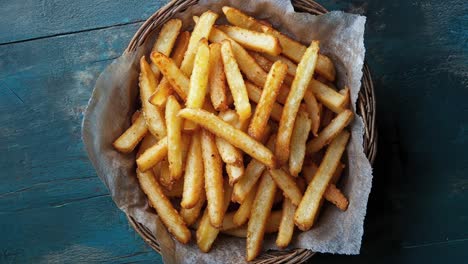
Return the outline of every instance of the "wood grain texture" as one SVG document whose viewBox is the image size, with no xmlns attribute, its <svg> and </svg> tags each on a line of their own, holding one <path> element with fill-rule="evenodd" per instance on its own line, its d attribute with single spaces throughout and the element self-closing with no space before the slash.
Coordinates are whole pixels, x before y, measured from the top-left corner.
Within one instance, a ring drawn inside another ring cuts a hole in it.
<svg viewBox="0 0 468 264">
<path fill-rule="evenodd" d="M 7 0 L 0 4 L 0 232 L 0 263 L 61 263 L 90 262 L 120 263 L 135 262 L 161 262 L 160 256 L 149 248 L 129 226 L 123 213 L 115 207 L 106 189 L 97 177 L 86 155 L 81 141 L 80 128 L 83 112 L 99 73 L 121 54 L 142 21 L 166 1 L 103 1 Z M 361 255 L 355 256 L 315 255 L 311 263 L 367 263 L 371 262 L 436 263 L 444 261 L 456 262 L 467 258 L 468 234 L 468 102 L 468 30 L 468 5 L 462 0 L 439 1 L 325 0 L 320 2 L 329 9 L 337 9 L 367 15 L 366 35 L 367 59 L 371 67 L 376 87 L 378 112 L 379 148 Z"/>
</svg>

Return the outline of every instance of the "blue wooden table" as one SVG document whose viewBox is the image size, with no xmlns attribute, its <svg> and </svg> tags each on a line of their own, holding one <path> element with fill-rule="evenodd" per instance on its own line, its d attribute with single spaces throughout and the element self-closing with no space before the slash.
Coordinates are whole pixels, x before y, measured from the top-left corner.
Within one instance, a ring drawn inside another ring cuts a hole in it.
<svg viewBox="0 0 468 264">
<path fill-rule="evenodd" d="M 161 262 L 160 256 L 149 248 L 128 224 L 125 216 L 113 203 L 106 189 L 97 177 L 85 153 L 81 139 L 80 128 L 83 112 L 99 73 L 123 52 L 130 39 L 145 19 L 166 2 L 159 0 L 146 1 L 36 0 L 1 0 L 0 8 L 0 263 L 143 262 Z M 373 72 L 378 104 L 379 151 L 375 167 L 375 176 L 366 219 L 363 247 L 359 256 L 343 256 L 321 255 L 313 258 L 312 263 L 350 263 L 385 262 L 432 263 L 466 261 L 468 256 L 468 3 L 463 0 L 438 1 L 398 0 L 393 1 L 375 0 L 323 0 L 322 4 L 328 8 L 367 15 L 366 35 L 367 59 Z"/>
</svg>

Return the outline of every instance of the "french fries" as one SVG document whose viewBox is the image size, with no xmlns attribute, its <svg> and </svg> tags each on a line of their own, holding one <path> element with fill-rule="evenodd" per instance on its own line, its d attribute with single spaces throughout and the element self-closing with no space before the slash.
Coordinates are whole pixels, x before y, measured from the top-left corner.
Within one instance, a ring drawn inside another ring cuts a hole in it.
<svg viewBox="0 0 468 264">
<path fill-rule="evenodd" d="M 302 169 L 305 156 L 306 148 L 306 143 L 311 127 L 312 120 L 311 120 L 306 112 L 299 112 L 296 119 L 293 130 L 291 142 L 291 152 L 289 160 L 289 173 L 293 176 L 297 176 Z"/>
<path fill-rule="evenodd" d="M 143 116 L 140 112 L 135 112 L 138 113 L 136 120 L 130 127 L 118 138 L 114 141 L 113 146 L 119 151 L 123 153 L 127 153 L 132 152 L 140 141 L 144 138 L 147 133 L 148 129 L 145 120 Z"/>
<path fill-rule="evenodd" d="M 240 130 L 236 129 L 216 116 L 204 110 L 194 109 L 186 109 L 180 110 L 179 115 L 184 118 L 193 121 L 213 133 L 217 136 L 223 138 L 233 145 L 239 148 L 254 158 L 263 163 L 270 168 L 276 168 L 276 162 L 272 152 L 260 143 L 256 141 Z"/>
<path fill-rule="evenodd" d="M 221 43 L 213 43 L 209 45 L 210 51 L 210 61 L 209 82 L 208 87 L 209 85 L 210 98 L 212 103 L 214 107 L 217 111 L 223 111 L 227 110 L 229 106 L 228 103 L 226 81 L 226 75 L 225 77 L 223 62 L 221 56 Z"/>
<path fill-rule="evenodd" d="M 219 233 L 246 238 L 246 260 L 251 261 L 260 254 L 265 233 L 277 233 L 276 244 L 279 248 L 287 248 L 291 243 L 296 225 L 301 231 L 309 230 L 313 225 L 325 199 L 344 212 L 350 203 L 337 184 L 345 166 L 341 161 L 350 135 L 346 128 L 352 121 L 350 90 L 346 85 L 339 92 L 335 82 L 335 67 L 329 57 L 319 53 L 319 41 L 312 41 L 308 48 L 273 28 L 267 21 L 257 20 L 231 7 L 221 8 L 232 25 L 215 25 L 218 15 L 209 10 L 194 19 L 196 24 L 192 33 L 181 32 L 182 20 L 172 19 L 163 25 L 151 51 L 151 65 L 141 56 L 139 82 L 141 110 L 132 114 L 130 127 L 113 142 L 114 149 L 125 154 L 136 150 L 137 178 L 144 193 L 171 234 L 182 243 L 188 243 L 191 235 L 188 227 L 196 229 L 196 243 L 202 252 L 209 252 Z"/>
<path fill-rule="evenodd" d="M 353 113 L 349 110 L 345 110 L 333 119 L 330 124 L 321 131 L 318 136 L 310 141 L 307 145 L 307 153 L 313 153 L 318 151 L 333 140 L 351 121 L 353 117 Z"/>
<path fill-rule="evenodd" d="M 150 66 L 147 62 L 144 55 L 140 60 L 140 68 L 141 70 L 139 78 L 140 94 L 140 98 L 142 103 L 143 115 L 146 121 L 148 129 L 152 134 L 158 138 L 163 138 L 166 134 L 166 129 L 164 119 L 162 114 L 160 110 L 148 101 L 149 98 L 154 92 L 158 83 L 158 82 Z"/>
<path fill-rule="evenodd" d="M 260 52 L 264 52 L 271 55 L 279 55 L 281 52 L 281 47 L 279 42 L 277 38 L 270 35 L 234 26 L 221 25 L 223 26 L 218 26 L 218 28 L 227 34 L 231 38 L 246 48 L 252 50 Z"/>
<path fill-rule="evenodd" d="M 204 38 L 208 38 L 213 25 L 218 17 L 218 15 L 211 11 L 206 11 L 201 15 L 197 24 L 196 24 L 189 41 L 188 47 L 183 59 L 180 70 L 182 71 L 185 76 L 189 77 L 192 73 L 194 63 L 195 53 L 196 55 L 198 45 L 200 40 Z"/>
<path fill-rule="evenodd" d="M 271 177 L 269 172 L 267 171 L 263 173 L 262 178 L 259 184 L 258 191 L 253 205 L 251 214 L 250 219 L 248 223 L 247 242 L 246 249 L 247 255 L 246 259 L 249 261 L 253 260 L 261 251 L 262 242 L 265 231 L 265 226 L 271 211 L 273 205 L 275 194 L 277 188 L 275 183 Z"/>
<path fill-rule="evenodd" d="M 171 19 L 163 25 L 156 41 L 152 48 L 152 52 L 159 52 L 167 56 L 171 53 L 173 47 L 182 26 L 182 21 L 179 19 Z M 152 63 L 151 67 L 156 78 L 159 79 L 160 73 L 159 69 Z"/>
<path fill-rule="evenodd" d="M 149 102 L 154 105 L 160 107 L 164 106 L 168 97 L 172 94 L 173 90 L 169 82 L 166 77 L 163 77 L 156 90 L 149 99 Z M 179 67 L 183 59 L 185 52 L 187 48 L 190 37 L 190 33 L 186 31 L 179 35 L 173 51 L 172 52 L 171 57 L 175 64 L 175 65 Z M 153 62 L 152 65 L 156 65 Z M 154 72 L 154 67 L 153 70 Z M 159 72 L 159 67 L 158 70 Z"/>
<path fill-rule="evenodd" d="M 314 72 L 319 48 L 318 45 L 318 41 L 313 41 L 307 50 L 298 66 L 296 76 L 294 79 L 292 86 L 282 113 L 282 115 L 279 126 L 277 140 L 275 147 L 275 153 L 280 164 L 286 163 L 289 157 L 290 151 L 290 142 L 293 128 L 297 113 L 301 102 L 307 89 L 308 84 L 310 81 Z"/>
<path fill-rule="evenodd" d="M 319 167 L 314 177 L 308 186 L 303 198 L 300 203 L 296 211 L 294 218 L 295 224 L 303 231 L 309 230 L 313 225 L 324 193 L 339 163 L 348 141 L 350 134 L 346 131 L 342 131 L 331 143 L 327 150 L 322 162 Z"/>
<path fill-rule="evenodd" d="M 244 81 L 241 74 L 237 63 L 234 57 L 231 46 L 231 42 L 224 40 L 221 45 L 221 54 L 227 81 L 232 95 L 234 100 L 235 107 L 241 121 L 241 122 L 246 120 L 250 117 L 251 113 L 251 108 L 247 92 Z"/>
<path fill-rule="evenodd" d="M 207 199 L 207 207 L 211 225 L 217 228 L 221 227 L 224 214 L 223 205 L 224 207 L 223 194 L 223 179 L 222 164 L 220 156 L 215 143 L 214 135 L 205 130 L 202 130 L 201 135 L 201 141 L 203 161 L 204 169 L 205 187 Z"/>
<path fill-rule="evenodd" d="M 178 241 L 185 244 L 189 242 L 191 234 L 184 221 L 182 218 L 174 208 L 171 203 L 163 193 L 162 188 L 156 180 L 152 172 L 151 171 L 143 172 L 137 169 L 136 173 L 141 187 L 144 192 L 148 197 L 151 206 L 155 209 L 163 223 L 171 234 L 173 234 Z"/>
<path fill-rule="evenodd" d="M 269 73 L 260 99 L 258 103 L 253 116 L 250 123 L 248 130 L 249 135 L 253 137 L 254 139 L 259 140 L 262 138 L 274 104 L 280 88 L 287 71 L 287 65 L 279 61 L 278 61 L 273 64 Z"/>
<path fill-rule="evenodd" d="M 204 38 L 200 40 L 195 58 L 193 70 L 192 74 L 190 78 L 190 88 L 187 99 L 186 103 L 186 107 L 195 109 L 200 108 L 203 106 L 206 94 L 208 82 L 208 78 L 210 55 L 210 51 L 207 40 Z M 184 125 L 184 130 L 196 130 L 196 125 L 190 121 L 186 121 Z"/>
</svg>

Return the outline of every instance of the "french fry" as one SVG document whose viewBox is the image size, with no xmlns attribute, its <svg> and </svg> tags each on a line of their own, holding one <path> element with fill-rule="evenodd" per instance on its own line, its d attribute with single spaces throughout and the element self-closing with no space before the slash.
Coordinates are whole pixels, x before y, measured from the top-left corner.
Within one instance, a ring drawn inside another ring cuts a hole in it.
<svg viewBox="0 0 468 264">
<path fill-rule="evenodd" d="M 166 160 L 164 160 L 159 163 L 159 182 L 164 188 L 168 190 L 172 190 L 174 182 L 172 178 L 171 177 L 169 166 L 169 162 Z"/>
<path fill-rule="evenodd" d="M 274 63 L 270 70 L 262 92 L 262 94 L 250 123 L 248 130 L 249 135 L 253 137 L 254 139 L 259 140 L 262 138 L 274 104 L 284 78 L 286 75 L 287 65 L 279 61 Z"/>
<path fill-rule="evenodd" d="M 302 171 L 302 175 L 308 184 L 311 182 L 316 173 L 318 169 L 318 166 L 314 163 L 313 163 L 309 165 L 304 165 Z"/>
<path fill-rule="evenodd" d="M 152 146 L 157 143 L 157 139 L 150 133 L 147 133 L 141 142 L 136 155 L 137 158 L 145 151 Z"/>
<path fill-rule="evenodd" d="M 297 67 L 296 63 L 285 57 L 280 55 L 279 56 L 275 56 L 268 54 L 263 54 L 263 56 L 270 61 L 274 62 L 278 61 L 282 61 L 283 63 L 287 64 L 288 68 L 288 73 L 290 76 L 294 76 L 296 75 Z"/>
<path fill-rule="evenodd" d="M 349 203 L 347 199 L 343 194 L 336 186 L 335 184 L 329 184 L 325 191 L 323 195 L 325 199 L 333 204 L 341 210 L 344 211 L 347 209 Z"/>
<path fill-rule="evenodd" d="M 221 229 L 222 231 L 236 228 L 239 226 L 233 222 L 234 212 L 228 212 L 230 213 L 226 213 L 224 217 L 222 227 Z"/>
<path fill-rule="evenodd" d="M 182 169 L 184 173 L 185 171 L 186 165 L 185 167 L 187 157 L 189 150 L 191 139 L 191 135 L 184 133 L 182 133 L 181 141 L 182 149 L 182 165 L 183 163 Z"/>
<path fill-rule="evenodd" d="M 197 52 L 195 56 L 193 70 L 192 74 L 190 78 L 190 89 L 187 96 L 186 107 L 195 109 L 200 108 L 203 106 L 205 100 L 208 82 L 209 65 L 210 57 L 210 51 L 207 40 L 204 38 L 202 38 L 198 46 Z M 198 127 L 195 124 L 187 120 L 184 124 L 184 130 L 194 130 Z"/>
<path fill-rule="evenodd" d="M 335 113 L 329 109 L 325 107 L 323 107 L 322 110 L 322 115 L 320 127 L 322 127 L 319 129 L 322 129 L 329 125 L 331 121 L 332 121 L 335 116 Z"/>
<path fill-rule="evenodd" d="M 171 203 L 163 193 L 162 188 L 156 180 L 152 172 L 153 171 L 142 172 L 137 169 L 137 176 L 141 187 L 144 192 L 148 197 L 150 204 L 156 211 L 163 223 L 171 234 L 173 234 L 178 241 L 185 244 L 189 242 L 191 235 L 189 230 L 184 222 L 182 218 L 174 208 Z"/>
<path fill-rule="evenodd" d="M 136 111 L 132 114 L 131 121 L 132 124 L 135 123 L 135 122 L 140 115 L 141 115 L 141 112 L 142 111 L 138 110 Z"/>
<path fill-rule="evenodd" d="M 206 199 L 204 192 L 202 192 L 198 200 L 195 205 L 191 208 L 181 208 L 180 213 L 181 217 L 183 218 L 185 222 L 188 226 L 192 226 L 196 221 L 198 218 L 205 203 Z"/>
<path fill-rule="evenodd" d="M 297 207 L 292 203 L 290 199 L 286 198 L 283 201 L 283 205 L 282 216 L 280 224 L 276 241 L 276 245 L 280 248 L 286 248 L 290 244 L 294 231 L 294 215 Z"/>
<path fill-rule="evenodd" d="M 270 35 L 234 26 L 222 25 L 217 27 L 224 32 L 230 37 L 237 42 L 246 48 L 254 51 L 267 53 L 273 55 L 279 55 L 281 52 L 281 47 L 279 42 L 277 38 Z"/>
<path fill-rule="evenodd" d="M 204 168 L 205 188 L 208 205 L 207 207 L 211 224 L 215 227 L 219 228 L 222 224 L 222 220 L 224 216 L 224 212 L 223 208 L 224 204 L 223 197 L 223 179 L 222 162 L 215 143 L 214 135 L 206 130 L 201 130 L 201 142 L 203 161 Z"/>
<path fill-rule="evenodd" d="M 236 165 L 238 164 L 226 164 L 226 171 L 229 177 L 229 184 L 232 186 L 244 175 L 245 169 L 243 164 Z"/>
<path fill-rule="evenodd" d="M 242 152 L 227 141 L 225 139 L 218 137 L 216 137 L 216 144 L 222 159 L 226 164 L 232 164 L 241 165 L 243 162 Z"/>
<path fill-rule="evenodd" d="M 250 51 L 249 53 L 255 60 L 259 65 L 265 72 L 269 72 L 274 62 L 269 60 L 262 54 L 255 52 Z"/>
<path fill-rule="evenodd" d="M 173 181 L 177 180 L 181 177 L 183 169 L 182 170 L 183 165 L 182 140 L 182 136 L 181 132 L 182 128 L 182 119 L 177 115 L 181 108 L 177 100 L 174 96 L 170 96 L 167 101 L 165 112 L 166 124 L 167 128 L 168 152 L 169 169 L 170 173 L 170 177 Z"/>
<path fill-rule="evenodd" d="M 164 187 L 163 190 L 163 192 L 167 197 L 172 198 L 178 198 L 182 197 L 183 189 L 183 180 L 178 180 L 177 182 L 173 183 L 172 187 L 170 190 Z M 153 172 L 156 177 L 156 174 L 153 169 Z"/>
<path fill-rule="evenodd" d="M 208 252 L 219 233 L 220 229 L 213 227 L 211 223 L 209 215 L 208 208 L 206 208 L 196 232 L 197 244 L 202 252 Z M 229 205 L 230 201 L 229 196 L 230 198 L 232 193 L 232 189 L 225 180 L 224 186 L 223 207 L 223 211 L 224 209 L 223 215 L 224 215 Z"/>
<path fill-rule="evenodd" d="M 334 184 L 338 182 L 342 174 L 345 167 L 345 165 L 344 164 L 340 162 L 336 170 L 335 171 L 333 176 L 331 182 L 334 183 Z"/>
<path fill-rule="evenodd" d="M 151 59 L 154 64 L 158 67 L 164 76 L 168 81 L 176 93 L 185 101 L 187 98 L 187 93 L 189 90 L 190 85 L 190 81 L 187 77 L 177 66 L 174 61 L 163 54 L 154 51 L 151 55 Z"/>
<path fill-rule="evenodd" d="M 202 153 L 201 142 L 201 136 L 200 131 L 196 131 L 192 137 L 188 154 L 186 162 L 186 166 L 184 178 L 184 188 L 183 195 L 181 203 L 181 207 L 188 209 L 193 207 L 197 204 L 205 190 L 204 189 L 204 169 Z"/>
<path fill-rule="evenodd" d="M 246 131 L 248 126 L 248 122 L 242 122 L 239 118 L 238 113 L 237 115 L 236 111 L 229 109 L 229 110 L 222 112 L 219 113 L 219 117 L 224 121 L 228 123 L 234 127 L 235 128 L 244 131 Z"/>
<path fill-rule="evenodd" d="M 342 106 L 342 108 L 347 109 L 349 109 L 349 106 L 351 102 L 349 101 L 351 100 L 350 97 L 350 90 L 348 86 L 345 86 L 344 89 L 340 90 L 339 93 L 345 97 L 345 102 Z"/>
<path fill-rule="evenodd" d="M 167 78 L 163 76 L 156 90 L 149 99 L 150 103 L 157 106 L 161 107 L 165 105 L 167 98 L 172 94 L 173 90 Z M 171 57 L 177 67 L 179 67 L 183 59 L 185 52 L 187 48 L 190 37 L 190 32 L 186 31 L 179 34 L 178 38 L 173 51 L 172 52 Z M 152 65 L 156 65 L 153 62 Z"/>
<path fill-rule="evenodd" d="M 353 118 L 353 113 L 349 110 L 345 110 L 334 118 L 327 127 L 324 128 L 318 135 L 318 136 L 311 140 L 307 145 L 307 153 L 310 154 L 318 151 L 331 142 L 346 126 L 350 123 Z"/>
<path fill-rule="evenodd" d="M 279 126 L 277 140 L 275 147 L 275 154 L 280 164 L 286 163 L 290 154 L 290 144 L 292 132 L 296 116 L 310 80 L 312 79 L 316 63 L 319 46 L 318 41 L 313 41 L 307 50 L 298 66 L 296 77 L 295 77 L 285 105 L 283 109 L 282 115 Z"/>
<path fill-rule="evenodd" d="M 148 101 L 149 98 L 154 92 L 158 83 L 150 66 L 147 62 L 144 55 L 140 60 L 140 69 L 141 71 L 139 76 L 140 96 L 142 104 L 143 113 L 148 129 L 152 134 L 158 138 L 163 138 L 166 134 L 166 129 L 164 120 L 163 115 L 159 109 Z"/>
<path fill-rule="evenodd" d="M 114 141 L 113 145 L 119 152 L 126 153 L 132 152 L 138 144 L 145 136 L 148 130 L 145 119 L 142 114 L 138 114 L 138 116 L 133 124 L 118 138 Z"/>
<path fill-rule="evenodd" d="M 211 30 L 215 22 L 219 15 L 211 11 L 205 11 L 200 17 L 198 22 L 195 26 L 191 35 L 187 50 L 186 52 L 180 68 L 183 73 L 187 76 L 191 76 L 194 63 L 195 56 L 199 42 L 203 38 L 208 38 Z"/>
<path fill-rule="evenodd" d="M 255 184 L 255 185 L 248 193 L 246 197 L 240 205 L 238 209 L 235 213 L 233 217 L 233 222 L 238 226 L 240 226 L 247 222 L 247 221 L 250 217 L 250 215 L 254 200 L 257 192 L 258 184 Z"/>
<path fill-rule="evenodd" d="M 247 256 L 247 261 L 251 261 L 260 253 L 263 241 L 265 231 L 265 227 L 273 205 L 275 193 L 277 188 L 275 182 L 270 175 L 269 171 L 265 171 L 259 184 L 258 190 L 252 209 L 251 215 L 248 223 L 247 242 L 246 246 Z"/>
<path fill-rule="evenodd" d="M 303 231 L 309 230 L 313 225 L 324 193 L 329 184 L 335 170 L 336 170 L 349 139 L 350 135 L 348 131 L 342 131 L 331 143 L 327 149 L 326 153 L 314 177 L 308 186 L 303 198 L 300 203 L 296 211 L 294 218 L 295 224 Z"/>
<path fill-rule="evenodd" d="M 296 177 L 302 169 L 304 161 L 306 148 L 306 142 L 308 138 L 311 127 L 312 120 L 310 119 L 308 113 L 300 111 L 297 116 L 295 122 L 291 140 L 291 153 L 289 159 L 289 171 L 292 176 Z"/>
<path fill-rule="evenodd" d="M 282 216 L 282 210 L 274 210 L 276 211 L 272 211 L 265 226 L 265 234 L 269 234 L 278 232 L 278 231 Z M 232 229 L 227 230 L 223 230 L 222 233 L 232 236 L 243 238 L 247 238 L 247 225 L 242 225 L 242 226 Z"/>
<path fill-rule="evenodd" d="M 254 187 L 263 172 L 266 168 L 264 164 L 263 164 L 257 160 L 253 159 L 249 163 L 246 168 L 244 174 L 234 186 L 232 200 L 242 204 L 245 200 L 248 194 Z M 276 136 L 272 135 L 268 141 L 267 146 L 269 149 L 273 149 Z"/>
<path fill-rule="evenodd" d="M 278 169 L 274 170 L 269 170 L 271 176 L 277 185 L 283 192 L 284 196 L 291 200 L 292 203 L 297 206 L 301 201 L 302 197 L 302 193 L 296 183 L 296 180 L 292 176 L 288 174 L 282 169 Z"/>
<path fill-rule="evenodd" d="M 217 136 L 223 138 L 233 145 L 244 151 L 247 154 L 263 163 L 270 168 L 276 168 L 276 162 L 272 152 L 259 142 L 253 139 L 240 130 L 236 129 L 231 125 L 225 122 L 213 114 L 201 109 L 186 109 L 180 110 L 179 115 L 184 118 L 193 121 L 213 133 Z"/>
<path fill-rule="evenodd" d="M 142 154 L 138 157 L 136 161 L 138 168 L 140 171 L 144 172 L 153 167 L 167 156 L 168 149 L 167 142 L 167 137 L 165 137 L 160 140 L 154 145 L 148 149 Z"/>
<path fill-rule="evenodd" d="M 233 95 L 234 103 L 235 107 L 241 121 L 244 121 L 250 117 L 251 113 L 251 108 L 246 89 L 244 81 L 233 53 L 230 41 L 224 40 L 221 45 L 221 54 L 227 81 L 232 95 Z"/>
<path fill-rule="evenodd" d="M 154 52 L 159 52 L 167 56 L 171 53 L 175 42 L 182 26 L 182 21 L 179 19 L 171 19 L 165 23 L 162 28 L 155 42 L 151 51 Z M 157 66 L 151 63 L 151 67 L 157 80 L 160 76 L 160 72 Z"/>
<path fill-rule="evenodd" d="M 210 51 L 210 60 L 209 83 L 208 81 L 211 102 L 216 110 L 220 111 L 224 111 L 229 108 L 227 98 L 226 75 L 225 77 L 223 62 L 221 56 L 221 43 L 213 43 L 209 45 Z"/>
<path fill-rule="evenodd" d="M 243 28 L 266 33 L 271 35 L 277 37 L 281 45 L 283 54 L 297 63 L 301 60 L 306 50 L 306 46 L 290 38 L 269 26 L 266 25 L 257 20 L 234 8 L 225 6 L 222 10 L 229 22 L 234 25 Z M 317 72 L 326 78 L 331 81 L 335 80 L 336 71 L 334 66 L 330 59 L 324 55 L 319 54 L 317 62 Z"/>
<path fill-rule="evenodd" d="M 308 91 L 304 94 L 304 99 L 306 106 L 307 111 L 311 120 L 311 131 L 316 137 L 320 126 L 320 107 L 314 95 Z"/>
<path fill-rule="evenodd" d="M 250 82 L 246 82 L 246 86 L 249 98 L 251 100 L 256 103 L 260 102 L 260 99 L 262 94 L 262 90 L 258 87 Z M 279 103 L 275 102 L 274 102 L 272 106 L 271 112 L 270 114 L 272 119 L 275 121 L 279 122 L 282 114 L 283 108 Z"/>
<path fill-rule="evenodd" d="M 312 92 L 320 102 L 322 102 L 325 106 L 331 110 L 336 113 L 340 113 L 346 108 L 347 98 L 346 96 L 339 93 L 330 87 L 314 79 L 311 79 L 308 88 L 308 90 Z"/>
</svg>

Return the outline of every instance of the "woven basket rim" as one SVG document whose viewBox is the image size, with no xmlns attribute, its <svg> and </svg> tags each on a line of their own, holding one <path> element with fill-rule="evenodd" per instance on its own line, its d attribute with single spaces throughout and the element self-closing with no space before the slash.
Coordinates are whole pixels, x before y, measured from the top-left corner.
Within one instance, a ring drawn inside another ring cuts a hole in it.
<svg viewBox="0 0 468 264">
<path fill-rule="evenodd" d="M 364 151 L 371 164 L 374 162 L 377 151 L 376 109 L 375 91 L 369 66 L 364 61 L 363 71 L 363 75 L 361 83 L 361 88 L 356 106 L 356 113 L 362 117 L 364 124 Z M 164 6 L 151 15 L 136 32 L 124 53 L 132 52 L 142 45 L 151 32 L 157 29 L 168 20 L 176 13 L 184 10 L 189 7 L 198 3 L 198 0 L 171 0 Z M 302 263 L 312 257 L 316 253 L 306 249 L 295 248 L 291 250 L 283 251 L 273 250 L 269 250 L 265 252 L 252 262 L 257 264 Z M 153 248 L 156 252 L 161 253 L 161 249 L 157 242 L 156 237 L 152 234 L 150 230 L 129 215 L 126 215 L 130 224 L 149 246 Z M 290 0 L 297 11 L 310 13 L 316 15 L 327 13 L 329 11 L 318 3 L 312 0 Z"/>
</svg>

